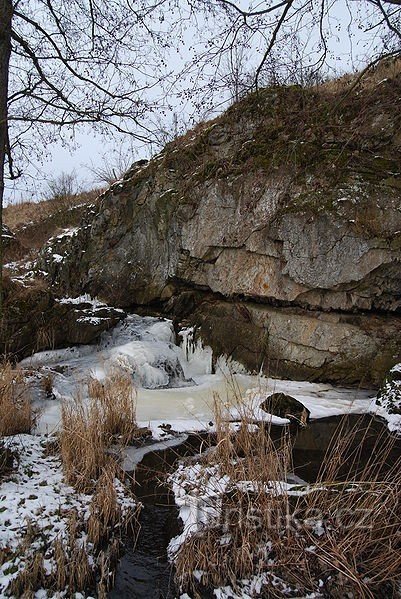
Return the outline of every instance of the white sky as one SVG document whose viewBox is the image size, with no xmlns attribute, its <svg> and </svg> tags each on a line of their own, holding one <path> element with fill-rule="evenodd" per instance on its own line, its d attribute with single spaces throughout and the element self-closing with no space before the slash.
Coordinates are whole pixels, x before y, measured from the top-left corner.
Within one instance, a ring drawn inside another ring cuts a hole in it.
<svg viewBox="0 0 401 599">
<path fill-rule="evenodd" d="M 6 180 L 6 192 L 5 197 L 6 203 L 24 200 L 38 200 L 46 195 L 46 179 L 54 179 L 63 172 L 69 173 L 74 171 L 83 187 L 89 188 L 95 185 L 94 176 L 90 169 L 91 164 L 100 165 L 106 159 L 113 164 L 117 159 L 117 154 L 122 153 L 131 162 L 150 155 L 154 152 L 154 148 L 136 145 L 133 149 L 131 140 L 95 137 L 91 132 L 91 128 L 87 127 L 76 134 L 73 145 L 68 148 L 61 143 L 55 144 L 48 149 L 51 158 L 42 163 L 34 163 L 26 174 L 14 183 Z M 337 21 L 342 23 L 342 29 L 330 38 L 329 45 L 333 57 L 331 61 L 332 71 L 341 72 L 359 69 L 363 64 L 367 49 L 365 44 L 366 38 L 362 32 L 356 28 L 353 29 L 353 41 L 351 45 L 347 30 L 347 26 L 349 19 L 349 13 L 345 2 L 337 5 L 333 17 L 333 26 Z M 170 60 L 179 64 L 185 57 L 171 56 Z M 70 136 L 70 132 L 66 131 L 62 134 L 65 140 Z M 173 116 L 169 113 L 166 118 L 171 122 Z M 186 107 L 176 109 L 185 113 Z"/>
</svg>

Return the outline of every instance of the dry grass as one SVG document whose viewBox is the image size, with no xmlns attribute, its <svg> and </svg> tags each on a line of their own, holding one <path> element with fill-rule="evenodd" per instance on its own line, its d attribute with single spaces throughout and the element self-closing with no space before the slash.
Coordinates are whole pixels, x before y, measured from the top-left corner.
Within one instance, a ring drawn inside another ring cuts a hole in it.
<svg viewBox="0 0 401 599">
<path fill-rule="evenodd" d="M 67 540 L 63 542 L 59 540 L 55 542 L 54 550 L 56 565 L 56 569 L 52 576 L 52 580 L 49 581 L 52 586 L 61 591 L 68 587 L 70 593 L 79 592 L 87 588 L 93 583 L 94 579 L 93 568 L 89 565 L 88 553 L 85 545 L 78 541 L 81 535 L 81 525 L 78 514 L 74 510 L 69 515 Z"/>
<path fill-rule="evenodd" d="M 35 259 L 38 251 L 46 242 L 51 237 L 59 233 L 64 229 L 79 225 L 88 205 L 94 202 L 102 191 L 101 189 L 95 189 L 90 191 L 37 202 L 22 202 L 5 206 L 3 215 L 4 221 L 15 235 L 18 241 L 14 253 L 10 250 L 7 254 L 7 261 L 15 261 L 20 259 L 24 256 L 25 258 Z"/>
<path fill-rule="evenodd" d="M 50 398 L 54 397 L 53 392 L 54 378 L 54 374 L 51 372 L 47 372 L 41 377 L 40 382 L 42 388 L 47 397 Z"/>
<path fill-rule="evenodd" d="M 26 560 L 24 567 L 12 581 L 7 590 L 10 595 L 17 597 L 34 597 L 36 591 L 42 588 L 62 592 L 68 588 L 68 596 L 73 596 L 73 594 L 89 588 L 95 581 L 94 571 L 89 562 L 86 546 L 78 541 L 81 535 L 81 528 L 78 516 L 74 510 L 69 515 L 66 540 L 56 539 L 52 547 L 46 550 L 46 557 L 54 556 L 54 567 L 51 573 L 46 572 L 44 565 L 44 551 L 33 551 L 33 544 L 40 536 L 40 529 L 32 528 L 28 526 L 26 535 L 18 550 L 23 557 L 29 550 L 29 556 Z"/>
<path fill-rule="evenodd" d="M 19 368 L 14 369 L 10 363 L 6 362 L 0 365 L 0 436 L 6 436 L 24 433 L 30 433 L 35 421 L 36 415 L 32 408 L 29 388 L 23 373 Z"/>
<path fill-rule="evenodd" d="M 43 553 L 39 552 L 30 557 L 24 568 L 15 579 L 12 580 L 8 590 L 11 596 L 27 599 L 31 597 L 33 598 L 36 590 L 45 585 L 46 575 L 44 565 L 44 557 Z"/>
<path fill-rule="evenodd" d="M 89 379 L 88 389 L 91 400 L 99 406 L 102 416 L 102 427 L 104 435 L 108 437 L 107 441 L 117 438 L 124 444 L 131 442 L 135 437 L 137 431 L 136 414 L 136 392 L 130 376 L 115 369 L 103 382 L 93 378 Z"/>
<path fill-rule="evenodd" d="M 108 450 L 112 444 L 119 443 L 121 447 L 134 439 L 137 430 L 136 419 L 136 397 L 131 378 L 126 374 L 114 370 L 102 383 L 92 378 L 88 383 L 88 401 L 84 402 L 81 397 L 62 405 L 62 428 L 60 434 L 60 453 L 66 480 L 79 491 L 93 493 L 88 521 L 84 525 L 96 558 L 94 566 L 89 567 L 86 554 L 83 548 L 78 549 L 74 543 L 77 536 L 76 532 L 70 534 L 69 543 L 56 546 L 58 566 L 56 580 L 56 588 L 60 590 L 68 586 L 69 591 L 87 589 L 96 578 L 97 596 L 106 598 L 113 581 L 113 575 L 121 547 L 119 535 L 125 531 L 137 514 L 123 508 L 119 502 L 116 487 L 116 479 L 121 477 L 121 471 L 117 462 Z"/>
<path fill-rule="evenodd" d="M 34 597 L 37 590 L 44 589 L 50 591 L 52 597 L 54 592 L 68 593 L 65 595 L 72 598 L 75 593 L 85 593 L 96 589 L 94 596 L 106 598 L 114 580 L 114 573 L 121 550 L 121 544 L 118 533 L 126 530 L 136 514 L 123 510 L 119 504 L 114 484 L 117 467 L 110 462 L 99 478 L 90 506 L 90 515 L 88 521 L 73 508 L 67 515 L 66 536 L 56 538 L 50 546 L 43 547 L 43 531 L 28 521 L 26 533 L 17 550 L 17 554 L 24 560 L 24 567 L 10 583 L 7 592 L 16 597 Z M 51 571 L 44 569 L 44 555 L 51 565 Z M 87 533 L 87 541 L 82 542 L 83 534 Z M 3 561 L 9 560 L 9 555 L 5 554 Z M 42 546 L 41 551 L 38 551 L 38 546 Z M 0 565 L 2 556 L 0 552 Z"/>
<path fill-rule="evenodd" d="M 19 229 L 23 226 L 33 223 L 37 223 L 53 215 L 58 212 L 65 212 L 81 204 L 93 202 L 102 190 L 96 189 L 92 191 L 71 195 L 60 200 L 59 198 L 39 201 L 26 201 L 7 205 L 4 209 L 4 222 L 13 230 Z"/>
<path fill-rule="evenodd" d="M 98 404 L 91 402 L 87 406 L 80 397 L 72 401 L 62 403 L 62 427 L 60 433 L 60 452 L 65 476 L 69 484 L 73 485 L 78 491 L 90 491 L 101 472 L 107 461 L 106 446 L 101 424 L 101 415 Z"/>
<path fill-rule="evenodd" d="M 358 83 L 359 87 L 363 89 L 372 89 L 383 81 L 397 78 L 401 73 L 401 57 L 388 58 L 381 61 L 367 70 Z M 338 78 L 330 80 L 316 87 L 316 88 L 330 93 L 337 94 L 345 92 L 352 86 L 353 86 L 360 76 L 360 73 L 348 73 Z"/>
<path fill-rule="evenodd" d="M 265 576 L 265 596 L 283 597 L 286 584 L 304 594 L 323 591 L 318 582 L 323 581 L 325 594 L 331 597 L 361 597 L 393 596 L 401 574 L 401 542 L 399 534 L 401 523 L 401 459 L 386 468 L 392 448 L 391 439 L 378 439 L 368 461 L 362 465 L 360 444 L 355 448 L 356 428 L 350 431 L 340 429 L 327 454 L 317 481 L 311 485 L 298 488 L 298 495 L 289 493 L 284 488 L 269 490 L 269 481 L 284 481 L 291 470 L 291 444 L 286 432 L 274 442 L 269 427 L 261 427 L 255 432 L 251 415 L 242 414 L 242 425 L 238 434 L 233 435 L 219 406 L 216 413 L 217 445 L 203 458 L 205 466 L 218 466 L 220 476 L 227 475 L 232 482 L 222 496 L 221 518 L 215 526 L 204 529 L 190 537 L 181 547 L 176 557 L 177 578 L 181 589 L 197 595 L 200 589 L 192 572 L 202 571 L 202 585 L 207 587 L 236 586 L 239 581 L 260 574 Z M 252 481 L 251 485 L 238 485 L 238 481 Z M 348 463 L 344 475 L 344 460 Z"/>
<path fill-rule="evenodd" d="M 90 508 L 90 515 L 88 521 L 88 539 L 97 549 L 109 538 L 111 530 L 115 529 L 122 521 L 122 511 L 119 505 L 114 480 L 116 476 L 116 465 L 114 461 L 107 464 L 97 482 Z"/>
<path fill-rule="evenodd" d="M 70 402 L 64 402 L 62 406 L 62 426 L 60 434 L 60 451 L 65 475 L 68 482 L 81 491 L 87 491 L 93 489 L 95 482 L 109 463 L 111 458 L 106 452 L 113 442 L 118 442 L 123 445 L 133 440 L 137 430 L 136 417 L 135 391 L 130 377 L 124 373 L 115 371 L 101 383 L 92 379 L 88 383 L 89 401 L 85 403 L 80 396 Z"/>
</svg>

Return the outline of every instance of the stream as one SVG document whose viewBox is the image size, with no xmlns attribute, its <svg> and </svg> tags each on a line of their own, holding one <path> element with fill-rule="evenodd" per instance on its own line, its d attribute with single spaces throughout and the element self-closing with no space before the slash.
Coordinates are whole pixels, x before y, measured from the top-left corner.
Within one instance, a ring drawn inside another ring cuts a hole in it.
<svg viewBox="0 0 401 599">
<path fill-rule="evenodd" d="M 164 482 L 168 473 L 172 471 L 179 460 L 185 456 L 197 454 L 200 446 L 213 442 L 213 434 L 209 440 L 205 435 L 193 434 L 181 439 L 181 443 L 172 447 L 160 448 L 160 444 L 151 445 L 136 467 L 135 493 L 144 506 L 140 518 L 140 531 L 137 539 L 127 538 L 124 553 L 117 569 L 114 589 L 109 594 L 110 599 L 126 598 L 141 599 L 161 599 L 178 597 L 174 585 L 174 574 L 173 569 L 167 558 L 167 548 L 171 539 L 181 532 L 177 510 L 168 485 Z M 299 429 L 291 428 L 291 432 L 295 437 L 293 453 L 294 474 L 308 482 L 315 482 L 327 450 L 340 426 L 348 430 L 358 430 L 348 453 L 349 460 L 358 451 L 358 468 L 363 467 L 369 459 L 373 449 L 379 450 L 388 440 L 390 435 L 383 422 L 369 415 L 334 416 L 312 421 L 307 427 Z M 401 439 L 395 442 L 384 468 L 389 467 L 401 454 Z M 282 426 L 272 425 L 270 434 L 278 439 L 282 433 Z M 349 461 L 345 455 L 344 476 L 349 474 Z M 208 593 L 203 596 L 207 599 L 212 596 Z"/>
<path fill-rule="evenodd" d="M 137 539 L 125 538 L 125 550 L 117 570 L 114 590 L 109 593 L 110 598 L 122 597 L 156 599 L 178 596 L 174 589 L 172 569 L 166 557 L 169 540 L 180 532 L 177 510 L 169 490 L 164 481 L 180 457 L 197 454 L 201 443 L 213 438 L 213 403 L 216 398 L 223 402 L 232 420 L 236 420 L 239 398 L 250 405 L 256 397 L 259 401 L 274 392 L 285 392 L 301 402 L 310 410 L 311 421 L 307 427 L 297 430 L 293 456 L 295 474 L 307 482 L 315 480 L 329 443 L 343 415 L 347 415 L 347 426 L 358 424 L 360 431 L 357 441 L 362 460 L 368 458 L 378 436 L 386 437 L 386 427 L 381 421 L 375 420 L 370 432 L 362 440 L 364 428 L 371 422 L 373 390 L 337 388 L 329 384 L 279 380 L 246 373 L 240 366 L 220 358 L 213 369 L 211 350 L 194 341 L 192 329 L 183 329 L 177 339 L 171 321 L 161 318 L 130 315 L 113 329 L 102 335 L 99 344 L 40 352 L 22 361 L 21 365 L 31 373 L 36 405 L 41 409 L 37 425 L 37 433 L 50 433 L 56 431 L 60 422 L 62 401 L 78 395 L 85 401 L 87 397 L 86 381 L 89 375 L 102 381 L 115 367 L 131 375 L 137 390 L 137 419 L 139 425 L 148 427 L 152 433 L 152 444 L 141 448 L 132 448 L 127 452 L 124 469 L 135 472 L 134 492 L 144 506 L 140 516 L 140 531 Z M 49 398 L 42 381 L 49 376 L 52 382 L 52 393 Z M 282 429 L 273 418 L 272 433 L 279 435 Z M 394 450 L 398 456 L 401 451 L 399 443 Z"/>
</svg>

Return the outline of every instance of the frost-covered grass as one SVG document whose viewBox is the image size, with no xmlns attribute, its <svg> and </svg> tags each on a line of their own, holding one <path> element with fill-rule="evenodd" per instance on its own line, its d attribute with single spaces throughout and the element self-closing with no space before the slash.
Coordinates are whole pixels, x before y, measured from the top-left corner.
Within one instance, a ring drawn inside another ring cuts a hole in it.
<svg viewBox="0 0 401 599">
<path fill-rule="evenodd" d="M 183 524 L 183 532 L 169 543 L 170 557 L 175 563 L 178 583 L 182 592 L 194 595 L 203 588 L 214 589 L 215 596 L 220 598 L 269 596 L 278 597 L 358 597 L 393 596 L 401 578 L 401 547 L 399 535 L 401 523 L 401 459 L 385 467 L 392 448 L 391 438 L 379 440 L 365 463 L 360 462 L 360 449 L 354 442 L 357 430 L 340 429 L 327 454 L 317 480 L 312 483 L 297 480 L 292 473 L 291 442 L 286 434 L 274 442 L 267 424 L 255 428 L 253 414 L 242 413 L 242 425 L 236 434 L 219 408 L 216 413 L 217 445 L 195 461 L 182 463 L 170 479 Z"/>
<path fill-rule="evenodd" d="M 92 494 L 77 493 L 75 489 L 64 482 L 60 459 L 55 450 L 55 440 L 44 436 L 20 435 L 6 438 L 6 444 L 17 456 L 14 472 L 0 483 L 0 596 L 10 595 L 17 597 L 30 592 L 30 596 L 45 597 L 44 589 L 48 589 L 50 597 L 57 591 L 67 591 L 68 597 L 74 592 L 86 593 L 89 588 L 104 587 L 108 581 L 111 551 L 116 551 L 115 539 L 136 508 L 135 502 L 123 485 L 110 470 L 104 472 Z M 99 539 L 110 539 L 108 550 L 99 550 Z M 112 500 L 104 501 L 105 490 Z"/>
</svg>

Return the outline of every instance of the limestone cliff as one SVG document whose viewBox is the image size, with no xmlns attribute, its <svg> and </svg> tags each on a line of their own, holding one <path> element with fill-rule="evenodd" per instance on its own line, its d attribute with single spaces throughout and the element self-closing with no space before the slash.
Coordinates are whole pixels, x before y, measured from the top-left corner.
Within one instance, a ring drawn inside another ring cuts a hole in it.
<svg viewBox="0 0 401 599">
<path fill-rule="evenodd" d="M 210 123 L 203 124 L 168 146 L 147 164 L 134 165 L 122 180 L 105 192 L 95 212 L 87 215 L 78 233 L 57 247 L 46 247 L 42 253 L 41 267 L 49 272 L 53 282 L 69 293 L 89 292 L 122 307 L 151 306 L 200 325 L 200 335 L 217 350 L 245 363 L 248 368 L 263 368 L 275 375 L 377 385 L 387 368 L 400 360 L 401 337 L 401 80 L 399 76 L 353 89 L 347 94 L 329 86 L 307 90 L 296 87 L 270 88 L 250 96 Z M 52 261 L 52 255 L 65 255 L 64 261 Z"/>
</svg>

